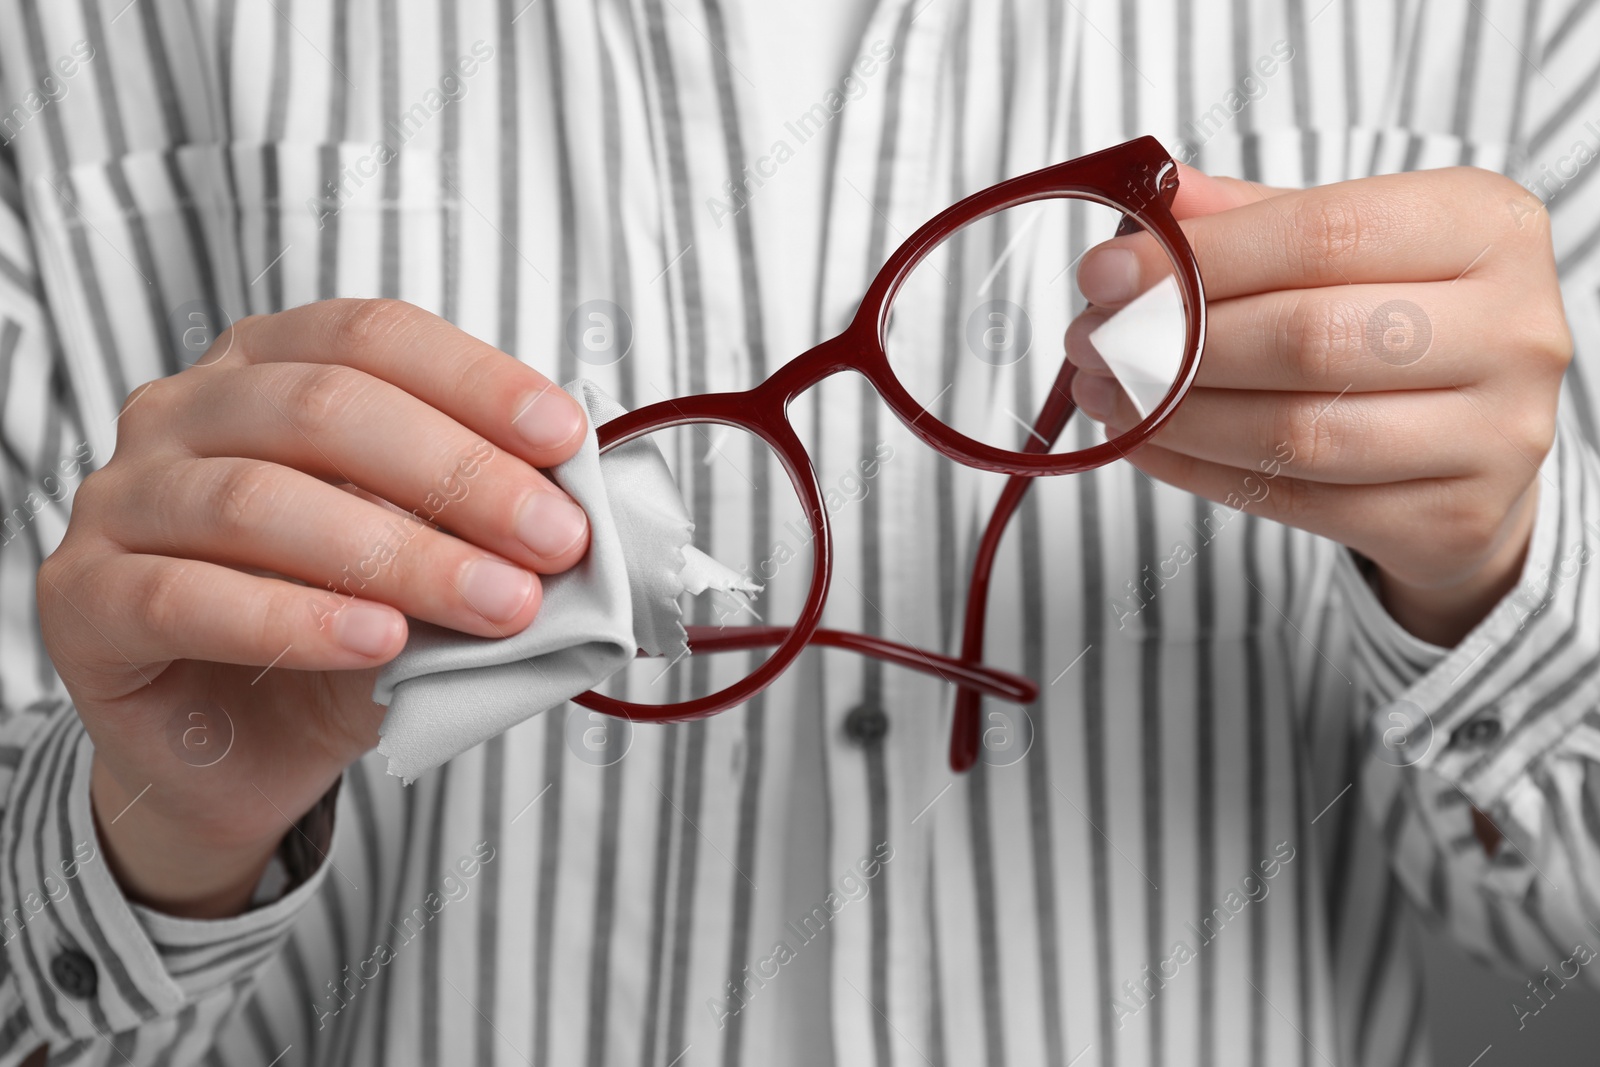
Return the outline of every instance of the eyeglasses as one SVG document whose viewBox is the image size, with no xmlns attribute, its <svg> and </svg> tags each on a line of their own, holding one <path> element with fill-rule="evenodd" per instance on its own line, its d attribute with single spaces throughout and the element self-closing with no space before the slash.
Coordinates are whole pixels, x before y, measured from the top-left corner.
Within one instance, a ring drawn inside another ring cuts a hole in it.
<svg viewBox="0 0 1600 1067">
<path fill-rule="evenodd" d="M 733 684 L 665 704 L 636 703 L 592 691 L 574 698 L 584 708 L 637 722 L 679 722 L 703 718 L 746 702 L 775 682 L 810 643 L 844 649 L 942 678 L 958 687 L 949 756 L 953 770 L 967 771 L 981 755 L 980 712 L 984 696 L 1027 706 L 1039 698 L 1035 681 L 983 665 L 986 609 L 994 562 L 1007 527 L 1035 477 L 1084 472 L 1104 465 L 1148 441 L 1175 411 L 1197 374 L 1205 327 L 1203 288 L 1196 259 L 1170 210 L 1179 184 L 1177 166 L 1154 138 L 1146 137 L 1002 182 L 962 200 L 923 225 L 894 252 L 875 277 L 847 329 L 792 360 L 752 389 L 663 401 L 627 413 L 597 428 L 601 453 L 671 427 L 731 427 L 759 439 L 785 470 L 809 526 L 812 563 L 809 586 L 792 625 L 686 626 L 692 653 L 773 649 Z M 789 406 L 808 389 L 845 370 L 859 373 L 910 433 L 944 456 L 970 468 L 1008 475 L 973 555 L 959 658 L 868 635 L 820 627 L 835 562 L 829 508 L 812 458 L 789 420 Z M 1106 373 L 1145 417 L 1115 439 L 1058 448 L 1075 408 L 1071 387 L 1080 367 L 1066 354 L 1092 347 L 1096 373 Z M 1088 251 L 1109 242 L 1133 255 L 1098 257 L 1101 270 L 1126 272 L 1136 296 L 1117 304 L 1093 305 L 1077 290 L 1075 270 Z M 1014 413 L 1039 404 L 1031 423 Z"/>
</svg>

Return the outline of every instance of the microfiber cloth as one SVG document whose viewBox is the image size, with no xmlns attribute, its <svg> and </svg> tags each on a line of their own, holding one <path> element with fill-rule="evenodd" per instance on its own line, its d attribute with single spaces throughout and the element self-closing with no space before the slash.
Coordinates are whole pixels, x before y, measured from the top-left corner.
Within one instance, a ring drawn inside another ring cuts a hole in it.
<svg viewBox="0 0 1600 1067">
<path fill-rule="evenodd" d="M 688 650 L 681 619 L 680 594 L 718 590 L 740 597 L 761 587 L 691 546 L 693 526 L 673 477 L 656 445 L 647 436 L 600 455 L 595 429 L 626 411 L 593 383 L 581 379 L 565 387 L 589 412 L 589 428 L 579 453 L 547 474 L 587 512 L 591 542 L 586 557 L 569 571 L 543 577 L 543 600 L 535 620 L 523 632 L 500 639 L 466 635 L 412 619 L 406 647 L 378 675 L 372 700 L 389 708 L 380 728 L 379 752 L 388 757 L 388 771 L 409 783 L 424 772 L 531 717 L 556 708 L 627 666 L 638 650 L 675 660 Z"/>
</svg>

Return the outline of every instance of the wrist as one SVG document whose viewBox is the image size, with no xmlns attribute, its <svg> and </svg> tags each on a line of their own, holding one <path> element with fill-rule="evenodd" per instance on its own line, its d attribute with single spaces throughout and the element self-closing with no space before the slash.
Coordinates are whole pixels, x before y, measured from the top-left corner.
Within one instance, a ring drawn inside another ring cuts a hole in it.
<svg viewBox="0 0 1600 1067">
<path fill-rule="evenodd" d="M 1507 515 L 1506 532 L 1492 551 L 1467 577 L 1453 582 L 1427 585 L 1410 582 L 1376 562 L 1372 582 L 1381 603 L 1395 621 L 1416 637 L 1442 648 L 1453 648 L 1485 618 L 1516 587 L 1524 567 L 1538 507 L 1538 485 L 1536 480 Z"/>
<path fill-rule="evenodd" d="M 97 758 L 93 764 L 90 788 L 91 808 L 108 866 L 128 900 L 180 918 L 209 919 L 230 917 L 248 910 L 254 892 L 284 833 L 223 841 L 209 840 L 193 828 L 172 823 L 148 804 L 137 802 L 138 793 L 126 790 Z"/>
</svg>

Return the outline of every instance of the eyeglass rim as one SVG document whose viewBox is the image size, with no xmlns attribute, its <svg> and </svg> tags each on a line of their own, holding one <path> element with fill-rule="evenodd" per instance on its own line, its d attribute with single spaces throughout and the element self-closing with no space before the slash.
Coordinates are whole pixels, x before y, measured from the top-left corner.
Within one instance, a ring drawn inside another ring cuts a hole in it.
<svg viewBox="0 0 1600 1067">
<path fill-rule="evenodd" d="M 810 642 L 820 625 L 831 582 L 833 562 L 832 529 L 820 484 L 809 454 L 790 424 L 783 417 L 773 418 L 771 410 L 761 409 L 742 422 L 726 418 L 685 417 L 679 425 L 705 422 L 726 425 L 755 434 L 774 452 L 787 473 L 812 529 L 813 565 L 810 585 L 800 615 L 786 637 L 754 671 L 723 689 L 685 701 L 654 705 L 626 701 L 590 690 L 573 698 L 574 702 L 590 710 L 637 722 L 678 723 L 705 718 L 749 701 L 782 675 Z M 661 424 L 647 432 L 670 428 L 672 424 Z"/>
<path fill-rule="evenodd" d="M 966 465 L 996 473 L 1045 476 L 1085 472 L 1121 458 L 1156 434 L 1179 406 L 1198 373 L 1206 328 L 1204 288 L 1197 259 L 1169 206 L 1177 190 L 1177 164 L 1154 137 L 1146 136 L 1014 178 L 968 196 L 930 219 L 899 246 L 870 285 L 855 316 L 840 337 L 855 349 L 858 367 L 902 423 L 925 443 Z M 1099 444 L 1065 453 L 1022 453 L 976 440 L 949 426 L 912 397 L 889 363 L 884 341 L 894 298 L 912 272 L 957 231 L 995 213 L 1038 201 L 1066 198 L 1086 199 L 1123 212 L 1138 221 L 1169 256 L 1183 301 L 1186 329 L 1184 356 L 1172 386 L 1147 417 L 1116 437 Z M 1151 187 L 1142 191 L 1127 175 L 1136 168 L 1149 176 Z"/>
</svg>

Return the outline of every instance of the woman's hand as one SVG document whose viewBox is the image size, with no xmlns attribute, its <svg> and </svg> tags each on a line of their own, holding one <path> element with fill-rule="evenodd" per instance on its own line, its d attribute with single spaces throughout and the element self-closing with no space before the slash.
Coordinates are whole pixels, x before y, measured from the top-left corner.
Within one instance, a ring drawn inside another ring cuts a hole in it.
<svg viewBox="0 0 1600 1067">
<path fill-rule="evenodd" d="M 582 407 L 539 373 L 415 307 L 392 301 L 337 300 L 240 321 L 193 368 L 135 390 L 122 409 L 115 455 L 78 490 L 66 538 L 37 574 L 43 637 L 96 747 L 91 793 L 104 845 L 128 895 L 176 914 L 212 917 L 241 911 L 279 840 L 355 759 L 375 745 L 383 710 L 369 700 L 376 668 L 397 654 L 407 638 L 407 615 L 482 637 L 512 635 L 530 624 L 541 602 L 538 575 L 563 571 L 585 555 L 589 528 L 581 510 L 538 471 L 576 453 L 587 425 Z"/>
<path fill-rule="evenodd" d="M 1514 586 L 1520 573 L 1536 511 L 1538 468 L 1553 442 L 1560 381 L 1572 354 L 1544 208 L 1532 194 L 1505 177 L 1478 169 L 1458 168 L 1370 178 L 1301 191 L 1268 188 L 1183 169 L 1175 211 L 1198 259 L 1208 298 L 1208 337 L 1195 387 L 1162 431 L 1127 459 L 1154 478 L 1222 502 L 1337 540 L 1375 562 L 1389 612 L 1415 635 L 1445 647 L 1455 644 Z M 1166 267 L 1152 241 L 1140 235 L 1109 241 L 1084 257 L 1078 276 L 1084 294 L 1102 309 L 1121 306 Z M 1068 355 L 1080 369 L 1073 390 L 1079 407 L 1117 433 L 1134 425 L 1138 417 L 1085 336 L 1109 312 L 1092 308 L 1067 332 Z M 1269 492 L 1246 494 L 1265 470 Z"/>
</svg>

